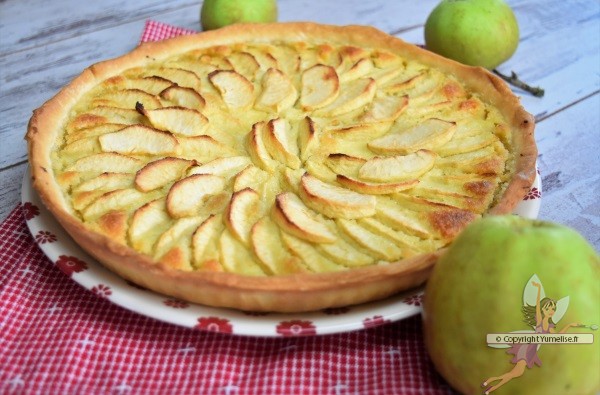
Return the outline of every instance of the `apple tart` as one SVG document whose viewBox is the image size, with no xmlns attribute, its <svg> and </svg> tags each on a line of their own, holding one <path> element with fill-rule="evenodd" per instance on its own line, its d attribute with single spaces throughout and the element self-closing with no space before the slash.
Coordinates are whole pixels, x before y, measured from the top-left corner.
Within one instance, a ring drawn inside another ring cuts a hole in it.
<svg viewBox="0 0 600 395">
<path fill-rule="evenodd" d="M 299 312 L 377 300 L 424 283 L 438 256 L 465 226 L 480 216 L 511 212 L 530 187 L 535 175 L 534 121 L 503 82 L 483 69 L 460 65 L 369 27 L 291 23 L 285 24 L 241 25 L 140 46 L 126 56 L 92 65 L 34 113 L 27 134 L 33 184 L 50 211 L 79 245 L 118 275 L 160 293 L 206 305 L 257 311 Z"/>
</svg>

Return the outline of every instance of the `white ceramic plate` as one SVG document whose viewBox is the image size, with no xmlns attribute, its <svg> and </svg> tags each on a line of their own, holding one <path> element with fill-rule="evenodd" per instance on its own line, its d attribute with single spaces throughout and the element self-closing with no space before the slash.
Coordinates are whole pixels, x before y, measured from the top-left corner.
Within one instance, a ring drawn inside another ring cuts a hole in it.
<svg viewBox="0 0 600 395">
<path fill-rule="evenodd" d="M 236 310 L 213 308 L 181 301 L 142 288 L 125 280 L 106 269 L 77 245 L 63 229 L 45 207 L 32 187 L 29 170 L 26 170 L 22 187 L 22 203 L 25 216 L 30 231 L 39 246 L 50 260 L 75 281 L 98 296 L 103 297 L 120 306 L 143 315 L 174 324 L 197 329 L 244 335 L 269 337 L 286 336 L 306 336 L 338 333 L 362 329 L 400 320 L 420 313 L 423 290 L 419 289 L 397 295 L 384 300 L 346 308 L 328 309 L 311 313 L 291 314 L 267 314 L 247 313 Z M 530 218 L 536 218 L 539 212 L 541 200 L 541 183 L 539 173 L 530 192 L 515 210 L 516 214 Z"/>
</svg>

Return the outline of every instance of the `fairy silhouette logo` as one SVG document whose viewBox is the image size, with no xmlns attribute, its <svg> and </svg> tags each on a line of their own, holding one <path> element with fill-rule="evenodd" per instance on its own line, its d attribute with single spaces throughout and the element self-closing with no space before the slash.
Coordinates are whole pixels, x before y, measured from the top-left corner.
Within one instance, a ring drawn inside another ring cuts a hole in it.
<svg viewBox="0 0 600 395">
<path fill-rule="evenodd" d="M 598 329 L 598 325 L 583 325 L 577 322 L 564 325 L 559 331 L 558 324 L 566 313 L 569 306 L 569 295 L 565 296 L 558 300 L 545 296 L 544 288 L 538 276 L 534 274 L 525 285 L 522 310 L 523 316 L 523 321 L 530 329 L 514 331 L 510 334 L 565 334 L 571 327 L 588 328 L 594 330 Z M 481 384 L 485 389 L 484 393 L 489 394 L 513 379 L 517 378 L 536 365 L 540 368 L 543 364 L 543 356 L 538 355 L 542 343 L 533 342 L 503 343 L 488 343 L 488 347 L 501 348 L 508 348 L 506 353 L 512 356 L 511 362 L 514 366 L 504 373 L 497 376 L 490 377 Z M 539 336 L 506 336 L 507 340 L 520 338 L 525 339 L 539 339 Z"/>
</svg>

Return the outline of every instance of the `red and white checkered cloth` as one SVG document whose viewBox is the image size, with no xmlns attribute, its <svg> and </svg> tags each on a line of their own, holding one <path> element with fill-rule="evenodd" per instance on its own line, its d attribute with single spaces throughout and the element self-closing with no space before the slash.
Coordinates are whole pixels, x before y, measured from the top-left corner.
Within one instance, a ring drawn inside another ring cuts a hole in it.
<svg viewBox="0 0 600 395">
<path fill-rule="evenodd" d="M 0 226 L 0 394 L 185 394 L 199 393 L 220 394 L 450 394 L 454 393 L 432 367 L 423 345 L 420 317 L 416 316 L 402 321 L 360 331 L 326 336 L 291 338 L 256 338 L 214 333 L 179 327 L 151 319 L 123 309 L 81 287 L 58 269 L 55 264 L 46 258 L 29 233 L 24 220 L 22 207 L 18 206 Z M 148 40 L 190 32 L 154 22 L 148 22 L 142 40 Z"/>
</svg>

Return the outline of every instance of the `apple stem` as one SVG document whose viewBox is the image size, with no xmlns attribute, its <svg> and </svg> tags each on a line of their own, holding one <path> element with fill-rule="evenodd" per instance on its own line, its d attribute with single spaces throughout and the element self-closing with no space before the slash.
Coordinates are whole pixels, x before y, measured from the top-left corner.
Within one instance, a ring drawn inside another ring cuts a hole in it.
<svg viewBox="0 0 600 395">
<path fill-rule="evenodd" d="M 510 84 L 526 91 L 530 93 L 536 97 L 543 97 L 545 92 L 541 87 L 533 87 L 524 82 L 520 80 L 515 72 L 511 70 L 511 76 L 506 76 L 496 69 L 492 71 L 499 76 L 504 80 Z"/>
</svg>

